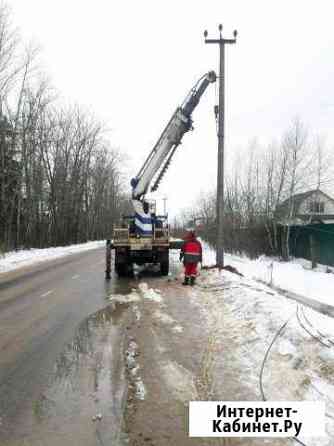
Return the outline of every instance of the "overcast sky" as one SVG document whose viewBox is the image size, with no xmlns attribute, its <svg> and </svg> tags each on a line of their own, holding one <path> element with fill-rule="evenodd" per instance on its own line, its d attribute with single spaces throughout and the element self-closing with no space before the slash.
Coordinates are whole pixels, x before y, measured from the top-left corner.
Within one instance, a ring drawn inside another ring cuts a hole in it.
<svg viewBox="0 0 334 446">
<path fill-rule="evenodd" d="M 312 132 L 325 135 L 330 146 L 334 141 L 333 121 L 334 113 L 334 3 L 330 1 L 269 0 L 169 1 L 61 0 L 9 0 L 15 23 L 26 41 L 33 40 L 42 46 L 44 65 L 55 86 L 67 100 L 89 106 L 111 129 L 110 137 L 113 145 L 128 154 L 130 174 L 135 175 L 177 106 L 200 76 L 211 69 L 218 71 L 218 47 L 204 44 L 203 31 L 208 28 L 209 37 L 216 38 L 218 34 L 218 24 L 223 23 L 225 37 L 230 38 L 234 29 L 238 29 L 238 43 L 228 47 L 226 53 L 226 153 L 227 161 L 256 136 L 262 144 L 279 138 L 295 116 L 299 116 Z M 200 192 L 214 187 L 216 179 L 217 142 L 213 110 L 217 90 L 212 85 L 193 115 L 195 131 L 187 134 L 160 188 L 160 195 L 168 194 L 168 207 L 171 214 L 188 205 Z"/>
</svg>

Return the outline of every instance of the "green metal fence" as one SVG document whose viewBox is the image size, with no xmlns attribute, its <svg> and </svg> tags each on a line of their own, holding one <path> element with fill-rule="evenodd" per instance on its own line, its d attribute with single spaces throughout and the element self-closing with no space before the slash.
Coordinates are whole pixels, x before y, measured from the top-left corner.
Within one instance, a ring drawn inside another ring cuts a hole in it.
<svg viewBox="0 0 334 446">
<path fill-rule="evenodd" d="M 289 242 L 291 255 L 311 260 L 311 243 L 313 243 L 313 250 L 315 253 L 317 263 L 334 266 L 334 224 L 322 224 L 316 224 L 301 226 L 290 226 L 290 235 Z"/>
</svg>

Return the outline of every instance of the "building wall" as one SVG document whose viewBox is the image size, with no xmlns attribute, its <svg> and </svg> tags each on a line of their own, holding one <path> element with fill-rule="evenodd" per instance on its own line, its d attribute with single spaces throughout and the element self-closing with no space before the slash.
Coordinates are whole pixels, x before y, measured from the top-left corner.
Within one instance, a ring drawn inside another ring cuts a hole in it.
<svg viewBox="0 0 334 446">
<path fill-rule="evenodd" d="M 301 203 L 297 212 L 299 214 L 314 214 L 314 212 L 310 212 L 310 208 L 309 207 L 311 202 L 316 201 L 323 202 L 324 204 L 324 214 L 334 214 L 334 200 L 331 200 L 326 197 L 321 191 L 315 191 L 312 195 L 308 197 Z"/>
</svg>

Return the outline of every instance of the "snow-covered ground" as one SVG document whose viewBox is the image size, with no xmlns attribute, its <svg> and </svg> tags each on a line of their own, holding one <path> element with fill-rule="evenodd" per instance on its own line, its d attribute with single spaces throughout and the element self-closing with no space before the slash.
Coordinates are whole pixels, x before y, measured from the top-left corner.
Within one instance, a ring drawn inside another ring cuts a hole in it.
<svg viewBox="0 0 334 446">
<path fill-rule="evenodd" d="M 310 262 L 302 259 L 298 259 L 288 262 L 282 262 L 263 256 L 256 260 L 251 260 L 246 257 L 242 257 L 225 253 L 225 263 L 234 267 L 246 277 L 256 279 L 268 284 L 318 301 L 319 302 L 334 306 L 334 275 L 331 268 L 328 268 L 329 273 L 325 272 L 327 268 L 324 265 L 314 270 L 310 270 Z M 203 241 L 204 253 L 203 264 L 208 265 L 212 265 L 216 263 L 215 258 L 215 252 Z"/>
<path fill-rule="evenodd" d="M 268 400 L 323 400 L 326 404 L 326 438 L 301 439 L 308 446 L 329 446 L 334 444 L 334 319 L 299 304 L 295 303 L 270 287 L 271 285 L 300 294 L 325 303 L 334 305 L 333 287 L 334 283 L 334 274 L 309 270 L 307 262 L 298 262 L 283 263 L 264 258 L 254 261 L 227 254 L 225 263 L 236 267 L 245 277 L 240 277 L 223 270 L 222 274 L 215 269 L 202 272 L 192 296 L 194 304 L 199 305 L 214 333 L 214 350 L 219 350 L 219 344 L 224 345 L 227 332 L 236 342 L 228 367 L 235 368 L 235 383 L 229 383 L 237 399 L 242 399 L 248 390 L 250 395 L 255 392 L 255 399 L 261 399 L 259 375 L 262 364 L 268 347 L 283 325 L 287 324 L 275 341 L 265 363 L 262 383 L 265 396 Z M 215 252 L 205 242 L 203 263 L 207 265 L 215 264 Z M 219 386 L 219 360 L 215 367 L 217 386 Z M 220 369 L 226 368 L 226 364 L 222 364 Z"/>
<path fill-rule="evenodd" d="M 229 388 L 228 396 L 236 400 L 250 399 L 261 400 L 260 375 L 262 365 L 271 342 L 285 323 L 288 324 L 277 337 L 264 364 L 262 384 L 265 398 L 272 401 L 285 400 L 320 400 L 326 402 L 326 428 L 327 436 L 323 438 L 300 438 L 308 446 L 329 446 L 334 444 L 334 320 L 289 300 L 283 295 L 252 279 L 235 275 L 223 270 L 222 274 L 216 270 L 204 271 L 198 280 L 198 285 L 192 292 L 192 303 L 199 306 L 211 331 L 211 348 L 213 352 L 224 352 L 217 355 L 214 361 L 212 386 L 214 398 L 220 398 L 222 375 Z"/>
<path fill-rule="evenodd" d="M 65 256 L 89 250 L 98 248 L 104 245 L 106 241 L 93 241 L 85 243 L 61 247 L 53 247 L 41 249 L 32 249 L 9 252 L 3 255 L 0 255 L 0 273 L 7 272 L 19 268 L 24 267 Z"/>
</svg>

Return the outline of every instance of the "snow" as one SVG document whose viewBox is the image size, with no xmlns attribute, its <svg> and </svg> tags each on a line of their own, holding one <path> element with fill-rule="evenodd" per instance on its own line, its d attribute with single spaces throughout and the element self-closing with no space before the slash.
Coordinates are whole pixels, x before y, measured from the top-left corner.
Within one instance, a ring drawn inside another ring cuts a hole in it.
<svg viewBox="0 0 334 446">
<path fill-rule="evenodd" d="M 227 398 L 235 400 L 261 400 L 259 381 L 260 370 L 269 346 L 281 327 L 288 321 L 287 325 L 277 338 L 270 351 L 264 366 L 263 385 L 265 396 L 270 401 L 290 400 L 295 401 L 311 400 L 318 401 L 326 401 L 326 437 L 318 438 L 300 438 L 308 446 L 331 446 L 334 440 L 334 424 L 332 418 L 334 414 L 334 346 L 327 348 L 322 345 L 301 327 L 297 318 L 297 304 L 278 292 L 247 277 L 241 277 L 226 271 L 220 272 L 216 269 L 201 272 L 196 287 L 190 291 L 192 304 L 198 306 L 208 328 L 210 343 L 209 348 L 214 357 L 212 368 L 212 399 L 222 399 L 221 391 L 222 373 L 229 377 L 228 382 Z M 315 335 L 321 332 L 327 333 L 334 320 L 303 306 L 304 312 L 311 324 L 307 328 Z M 223 352 L 218 355 L 213 352 Z M 228 357 L 228 367 L 225 366 Z"/>
<path fill-rule="evenodd" d="M 108 299 L 112 302 L 127 303 L 138 302 L 142 300 L 149 300 L 158 303 L 162 303 L 163 299 L 160 294 L 161 292 L 148 287 L 148 285 L 145 281 L 138 284 L 138 289 L 133 288 L 131 293 L 123 295 L 119 294 L 111 294 Z M 136 318 L 140 320 L 140 312 L 137 306 L 136 308 Z M 156 315 L 160 320 L 163 316 L 161 312 L 157 312 Z"/>
<path fill-rule="evenodd" d="M 157 302 L 162 302 L 162 298 L 160 295 L 160 293 L 158 293 L 153 289 L 148 287 L 147 283 L 143 282 L 138 285 L 138 287 L 140 292 L 143 298 Z"/>
<path fill-rule="evenodd" d="M 331 271 L 331 269 L 324 266 L 323 265 L 314 270 L 310 270 L 310 262 L 302 259 L 298 259 L 288 262 L 281 262 L 274 259 L 263 256 L 255 260 L 251 260 L 246 257 L 242 257 L 225 253 L 225 263 L 234 267 L 246 277 L 258 280 L 272 286 L 304 296 L 325 304 L 334 306 L 334 298 L 333 294 L 334 282 L 334 274 L 325 272 L 326 270 Z M 203 247 L 203 265 L 215 265 L 215 252 L 208 244 L 202 241 Z"/>
<path fill-rule="evenodd" d="M 334 366 L 334 350 L 330 349 L 326 349 L 324 348 L 319 354 L 319 358 L 332 366 Z"/>
<path fill-rule="evenodd" d="M 62 247 L 53 247 L 41 249 L 33 249 L 14 251 L 6 253 L 0 256 L 0 273 L 8 272 L 19 268 L 28 266 L 55 259 L 61 257 L 86 251 L 99 248 L 105 245 L 105 241 L 90 241 L 90 242 Z"/>
<path fill-rule="evenodd" d="M 176 325 L 172 327 L 172 331 L 175 333 L 182 333 L 183 331 L 183 327 L 180 325 Z"/>
<path fill-rule="evenodd" d="M 275 341 L 270 350 L 264 365 L 263 382 L 265 397 L 272 401 L 286 400 L 297 401 L 310 400 L 326 402 L 326 436 L 321 438 L 299 438 L 308 446 L 329 446 L 334 444 L 334 324 L 333 318 L 296 303 L 279 292 L 278 288 L 285 289 L 331 305 L 334 276 L 326 274 L 322 268 L 316 271 L 310 270 L 300 262 L 281 262 L 263 257 L 255 261 L 242 257 L 226 254 L 225 263 L 233 266 L 244 275 L 244 278 L 224 270 L 220 273 L 217 269 L 201 270 L 195 288 L 191 290 L 191 300 L 194 305 L 198 306 L 210 333 L 210 352 L 224 352 L 215 356 L 213 368 L 213 397 L 220 400 L 222 373 L 229 377 L 227 394 L 235 400 L 261 400 L 259 381 L 260 370 L 271 342 L 286 322 L 287 324 Z M 215 264 L 215 252 L 203 241 L 203 264 L 211 265 Z M 228 366 L 226 369 L 226 358 L 228 358 Z M 299 323 L 300 319 L 305 328 Z"/>
<path fill-rule="evenodd" d="M 126 359 L 126 365 L 128 370 L 131 374 L 133 384 L 135 388 L 135 397 L 140 400 L 144 400 L 146 395 L 146 389 L 142 379 L 139 374 L 140 368 L 136 358 L 138 355 L 138 346 L 135 341 L 131 340 L 125 353 Z"/>
<path fill-rule="evenodd" d="M 290 340 L 286 339 L 284 340 L 280 340 L 278 343 L 278 352 L 283 356 L 287 356 L 291 355 L 292 356 L 297 354 L 297 350 Z"/>
<path fill-rule="evenodd" d="M 140 295 L 134 290 L 132 290 L 132 292 L 128 294 L 111 294 L 108 299 L 112 302 L 117 302 L 123 304 L 135 302 L 139 302 L 141 299 Z M 141 319 L 140 318 L 140 313 L 138 308 L 137 306 L 136 317 L 137 318 Z"/>
</svg>

